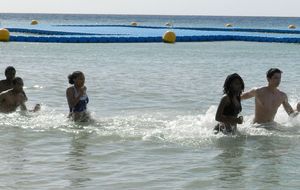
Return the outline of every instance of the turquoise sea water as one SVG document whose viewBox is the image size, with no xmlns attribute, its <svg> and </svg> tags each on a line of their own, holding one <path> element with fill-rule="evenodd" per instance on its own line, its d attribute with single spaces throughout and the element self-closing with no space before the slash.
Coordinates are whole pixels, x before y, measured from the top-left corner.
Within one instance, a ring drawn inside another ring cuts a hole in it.
<svg viewBox="0 0 300 190">
<path fill-rule="evenodd" d="M 17 75 L 24 79 L 26 92 L 29 99 L 27 106 L 32 108 L 37 102 L 42 104 L 42 112 L 25 114 L 20 113 L 0 114 L 0 189 L 7 189 L 239 189 L 298 189 L 300 182 L 299 152 L 300 136 L 300 117 L 289 119 L 281 106 L 275 119 L 281 126 L 270 130 L 255 128 L 251 125 L 254 109 L 254 100 L 242 101 L 245 123 L 237 127 L 241 134 L 234 136 L 213 135 L 212 129 L 215 124 L 214 117 L 217 106 L 222 95 L 222 85 L 227 75 L 237 71 L 244 79 L 247 90 L 253 87 L 266 85 L 265 72 L 271 67 L 279 67 L 283 72 L 280 89 L 286 92 L 293 107 L 300 101 L 299 66 L 300 57 L 298 44 L 230 42 L 209 42 L 207 43 L 177 43 L 173 45 L 160 43 L 116 44 L 68 44 L 24 43 L 0 43 L 0 72 L 12 64 L 17 70 Z M 151 24 L 165 23 L 168 19 L 179 25 L 208 26 L 217 26 L 229 20 L 247 28 L 250 24 L 256 27 L 283 27 L 287 24 L 296 23 L 297 18 L 207 17 L 100 16 L 94 15 L 36 15 L 0 14 L 1 23 L 22 24 L 36 18 L 49 24 L 98 23 L 127 24 L 133 20 Z M 75 124 L 67 120 L 68 109 L 64 92 L 68 86 L 67 75 L 76 70 L 82 70 L 85 74 L 90 102 L 88 106 L 96 122 L 81 125 Z"/>
</svg>

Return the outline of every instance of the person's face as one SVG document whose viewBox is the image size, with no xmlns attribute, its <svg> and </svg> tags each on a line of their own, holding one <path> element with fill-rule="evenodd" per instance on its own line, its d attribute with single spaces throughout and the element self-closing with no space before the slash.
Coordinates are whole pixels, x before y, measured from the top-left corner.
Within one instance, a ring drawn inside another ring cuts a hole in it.
<svg viewBox="0 0 300 190">
<path fill-rule="evenodd" d="M 75 85 L 78 87 L 83 87 L 85 82 L 85 78 L 84 75 L 79 75 L 75 80 Z"/>
<path fill-rule="evenodd" d="M 231 84 L 231 87 L 234 92 L 241 92 L 242 88 L 242 84 L 240 80 L 238 79 L 234 79 Z"/>
<path fill-rule="evenodd" d="M 269 85 L 274 87 L 278 87 L 281 81 L 281 73 L 276 73 L 270 78 L 268 78 Z"/>
<path fill-rule="evenodd" d="M 13 80 L 15 77 L 16 72 L 13 70 L 9 70 L 9 71 L 5 73 L 6 79 L 9 80 Z"/>
</svg>

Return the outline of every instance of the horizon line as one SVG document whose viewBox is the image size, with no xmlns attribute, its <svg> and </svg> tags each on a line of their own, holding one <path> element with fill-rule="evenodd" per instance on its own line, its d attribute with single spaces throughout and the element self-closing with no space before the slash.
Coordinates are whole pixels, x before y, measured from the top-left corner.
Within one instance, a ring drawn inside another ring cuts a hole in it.
<svg viewBox="0 0 300 190">
<path fill-rule="evenodd" d="M 136 14 L 118 13 L 78 13 L 49 13 L 51 12 L 40 13 L 34 12 L 36 13 L 30 12 L 0 12 L 0 14 L 38 14 L 42 15 L 45 14 L 50 15 L 48 14 L 63 15 L 107 15 L 124 16 L 122 15 L 131 16 L 192 16 L 199 16 L 218 17 L 269 17 L 288 18 L 300 18 L 300 16 L 278 16 L 272 15 L 268 16 L 264 15 L 261 16 L 257 15 L 258 16 L 250 15 L 210 15 L 186 14 Z"/>
</svg>

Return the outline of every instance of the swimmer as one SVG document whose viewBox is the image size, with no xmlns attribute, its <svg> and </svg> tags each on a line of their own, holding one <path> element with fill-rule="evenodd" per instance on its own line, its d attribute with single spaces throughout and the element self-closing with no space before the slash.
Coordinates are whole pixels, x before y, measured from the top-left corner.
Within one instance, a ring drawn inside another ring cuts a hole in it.
<svg viewBox="0 0 300 190">
<path fill-rule="evenodd" d="M 215 135 L 221 131 L 225 134 L 235 134 L 237 130 L 237 124 L 242 124 L 243 120 L 243 117 L 237 115 L 242 111 L 241 100 L 240 96 L 244 88 L 244 84 L 243 80 L 238 74 L 234 73 L 235 74 L 228 75 L 224 83 L 223 89 L 224 95 L 221 100 L 218 107 L 215 118 L 215 120 L 219 122 L 215 127 L 214 130 Z"/>
<path fill-rule="evenodd" d="M 6 78 L 5 80 L 1 80 L 0 83 L 0 93 L 2 92 L 13 88 L 13 80 L 15 79 L 16 71 L 14 67 L 10 66 L 8 66 L 5 70 L 5 74 Z M 24 91 L 23 89 L 23 91 L 24 95 L 26 99 L 27 102 L 27 97 Z"/>
<path fill-rule="evenodd" d="M 278 89 L 279 85 L 281 81 L 281 77 L 282 71 L 277 68 L 272 68 L 267 71 L 266 76 L 268 83 L 268 85 L 259 88 L 255 88 L 249 91 L 242 94 L 241 99 L 247 99 L 255 97 L 255 115 L 253 123 L 261 124 L 273 122 L 278 109 L 282 105 L 289 116 L 294 117 L 299 114 L 298 113 L 300 109 L 299 103 L 296 110 L 293 109 L 289 103 L 287 95 L 283 92 Z"/>
<path fill-rule="evenodd" d="M 69 82 L 72 86 L 66 89 L 66 95 L 69 107 L 69 117 L 73 119 L 75 121 L 81 121 L 85 122 L 90 120 L 89 112 L 88 114 L 87 109 L 87 105 L 89 101 L 89 99 L 86 93 L 87 87 L 86 89 L 85 82 L 85 78 L 84 74 L 80 71 L 77 71 L 72 73 L 72 74 L 68 76 Z"/>
<path fill-rule="evenodd" d="M 1 93 L 0 94 L 0 112 L 5 113 L 10 113 L 16 111 L 19 106 L 22 112 L 23 111 L 27 111 L 27 109 L 25 103 L 27 100 L 27 99 L 23 92 L 23 80 L 19 77 L 17 77 L 13 79 L 12 84 L 12 89 L 7 90 Z M 40 106 L 38 103 L 33 110 L 28 110 L 35 112 L 40 110 Z"/>
</svg>

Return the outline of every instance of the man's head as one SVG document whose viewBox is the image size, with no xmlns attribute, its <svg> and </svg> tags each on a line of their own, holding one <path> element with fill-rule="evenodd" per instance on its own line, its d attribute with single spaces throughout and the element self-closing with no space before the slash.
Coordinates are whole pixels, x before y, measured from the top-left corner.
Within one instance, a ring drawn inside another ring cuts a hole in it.
<svg viewBox="0 0 300 190">
<path fill-rule="evenodd" d="M 14 67 L 10 66 L 9 66 L 5 69 L 5 73 L 6 79 L 12 81 L 15 77 L 16 71 Z"/>
<path fill-rule="evenodd" d="M 17 76 L 14 80 L 13 78 L 13 89 L 18 92 L 22 92 L 23 90 L 24 83 L 23 82 L 22 78 L 18 77 Z"/>
<path fill-rule="evenodd" d="M 269 86 L 276 87 L 278 87 L 281 81 L 281 75 L 282 71 L 277 68 L 272 68 L 268 70 L 266 74 L 268 82 L 269 82 Z"/>
</svg>

